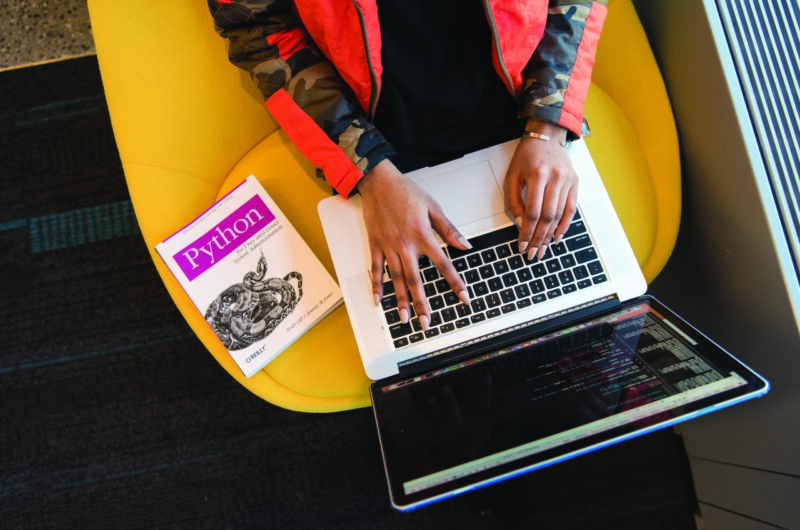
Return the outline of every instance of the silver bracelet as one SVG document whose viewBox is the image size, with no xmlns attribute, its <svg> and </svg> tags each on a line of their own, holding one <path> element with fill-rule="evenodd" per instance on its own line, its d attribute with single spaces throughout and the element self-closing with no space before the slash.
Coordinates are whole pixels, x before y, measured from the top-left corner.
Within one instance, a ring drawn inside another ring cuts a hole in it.
<svg viewBox="0 0 800 530">
<path fill-rule="evenodd" d="M 552 139 L 549 135 L 528 131 L 523 131 L 523 138 L 527 137 L 535 139 L 542 141 L 549 141 Z M 565 142 L 558 142 L 563 147 L 567 146 Z"/>
</svg>

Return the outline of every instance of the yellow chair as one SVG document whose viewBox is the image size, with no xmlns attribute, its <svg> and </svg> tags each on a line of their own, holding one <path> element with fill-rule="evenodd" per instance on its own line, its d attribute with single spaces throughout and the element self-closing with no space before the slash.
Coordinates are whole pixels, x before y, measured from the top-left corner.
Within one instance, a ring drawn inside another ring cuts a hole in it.
<svg viewBox="0 0 800 530">
<path fill-rule="evenodd" d="M 252 378 L 245 379 L 155 252 L 154 245 L 190 220 L 247 175 L 255 174 L 331 273 L 332 267 L 316 212 L 316 202 L 330 194 L 330 188 L 314 176 L 314 168 L 303 158 L 265 111 L 259 94 L 248 76 L 227 62 L 227 43 L 215 34 L 206 3 L 200 0 L 129 1 L 88 0 L 97 53 L 118 149 L 140 227 L 157 269 L 175 303 L 195 333 L 228 373 L 253 393 L 278 406 L 299 411 L 328 412 L 368 406 L 368 380 L 364 374 L 344 308 L 340 308 Z M 680 214 L 680 169 L 674 121 L 660 74 L 630 0 L 612 0 L 601 44 L 586 113 L 594 135 L 587 141 L 649 282 L 662 269 L 674 246 Z"/>
</svg>

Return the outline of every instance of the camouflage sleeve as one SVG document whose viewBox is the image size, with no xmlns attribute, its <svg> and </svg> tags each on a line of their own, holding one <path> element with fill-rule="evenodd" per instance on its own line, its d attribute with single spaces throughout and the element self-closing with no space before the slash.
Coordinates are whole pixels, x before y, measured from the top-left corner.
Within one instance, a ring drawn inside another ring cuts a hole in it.
<svg viewBox="0 0 800 530">
<path fill-rule="evenodd" d="M 283 88 L 299 107 L 344 153 L 362 175 L 393 153 L 393 149 L 370 121 L 351 90 L 316 46 L 303 25 L 291 0 L 207 0 L 217 34 L 229 40 L 229 60 L 236 66 L 249 72 L 267 100 Z M 340 192 L 350 193 L 349 185 L 345 190 L 338 189 L 336 179 L 327 178 Z M 303 139 L 291 138 L 296 143 Z"/>
<path fill-rule="evenodd" d="M 525 80 L 521 99 L 522 105 L 520 113 L 521 118 L 535 118 L 564 126 L 569 130 L 568 138 L 574 139 L 589 132 L 583 116 L 583 108 L 590 81 L 596 47 L 605 17 L 607 0 L 592 1 L 550 0 L 546 27 L 540 43 L 523 72 Z"/>
</svg>

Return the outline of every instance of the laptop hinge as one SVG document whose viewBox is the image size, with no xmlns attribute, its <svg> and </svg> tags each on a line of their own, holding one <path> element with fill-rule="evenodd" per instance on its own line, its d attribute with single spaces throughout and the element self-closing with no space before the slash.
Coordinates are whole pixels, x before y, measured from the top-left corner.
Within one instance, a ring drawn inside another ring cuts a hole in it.
<svg viewBox="0 0 800 530">
<path fill-rule="evenodd" d="M 448 364 L 517 342 L 551 332 L 557 328 L 564 327 L 574 322 L 619 306 L 621 302 L 616 295 L 610 295 L 565 310 L 543 316 L 466 341 L 413 358 L 401 362 L 397 364 L 401 376 Z"/>
</svg>

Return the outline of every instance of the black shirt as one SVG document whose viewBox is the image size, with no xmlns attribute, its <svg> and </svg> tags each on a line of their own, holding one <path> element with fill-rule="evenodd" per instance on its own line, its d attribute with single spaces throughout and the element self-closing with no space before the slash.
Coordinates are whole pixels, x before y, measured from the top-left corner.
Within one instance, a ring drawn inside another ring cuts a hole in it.
<svg viewBox="0 0 800 530">
<path fill-rule="evenodd" d="M 474 0 L 378 0 L 379 17 L 382 37 L 382 87 L 375 115 L 375 123 L 398 153 L 391 159 L 402 172 L 443 162 L 500 142 L 519 137 L 522 127 L 517 117 L 518 105 L 514 97 L 509 93 L 492 63 L 492 35 L 482 2 Z"/>
</svg>

